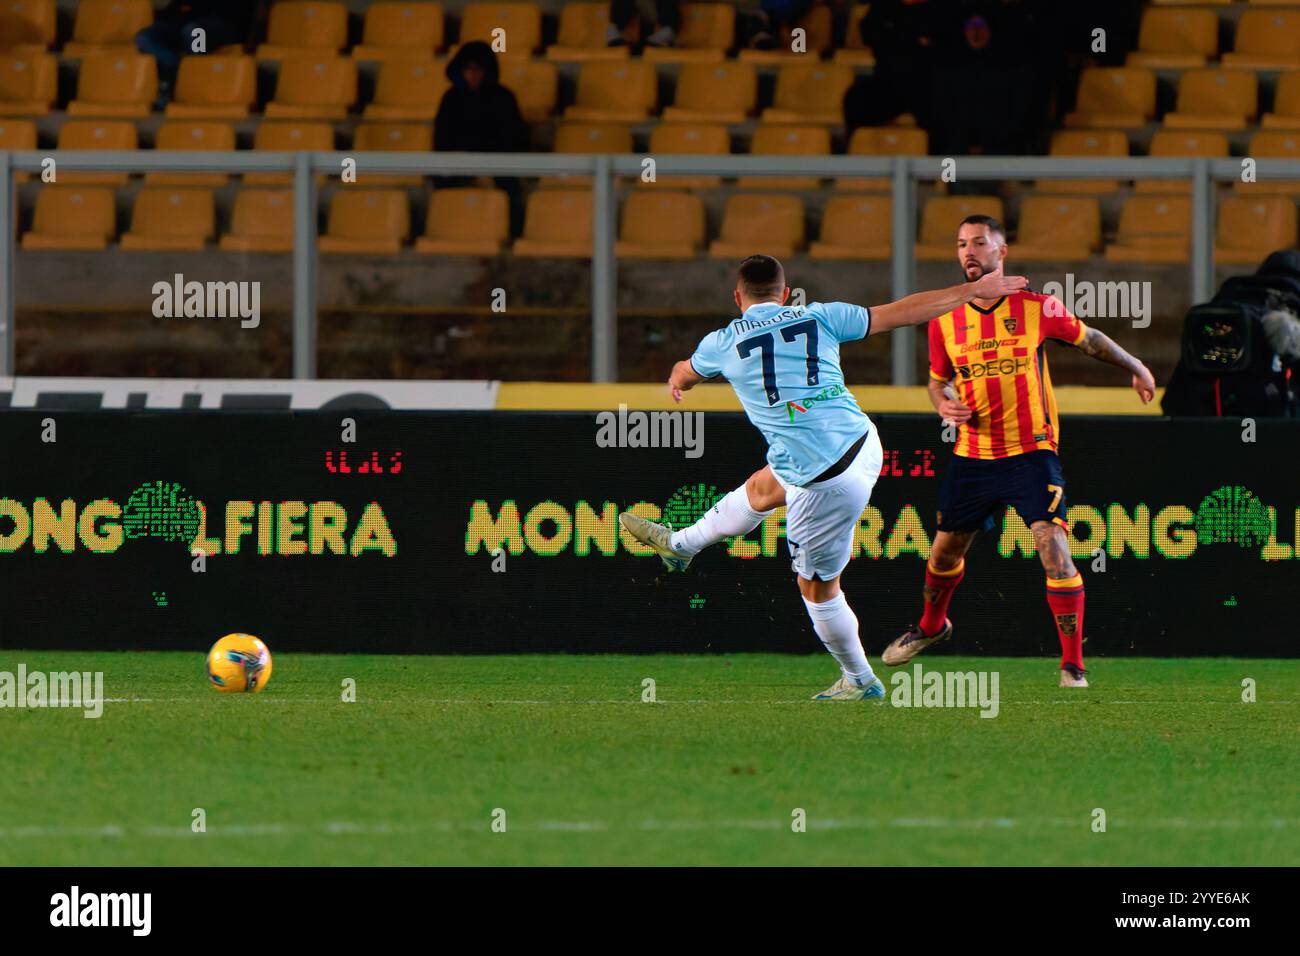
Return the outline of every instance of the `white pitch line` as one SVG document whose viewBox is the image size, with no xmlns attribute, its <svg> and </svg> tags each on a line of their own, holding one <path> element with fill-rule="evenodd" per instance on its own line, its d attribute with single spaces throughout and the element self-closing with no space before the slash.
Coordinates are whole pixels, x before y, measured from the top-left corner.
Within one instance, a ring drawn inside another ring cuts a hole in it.
<svg viewBox="0 0 1300 956">
<path fill-rule="evenodd" d="M 647 703 L 636 699 L 589 699 L 583 700 L 537 699 L 431 698 L 361 698 L 352 703 L 384 704 L 493 705 L 549 706 L 592 705 L 641 705 Z M 1111 706 L 1195 705 L 1244 706 L 1242 701 L 1169 699 L 1135 700 L 1107 700 L 1080 696 L 1072 699 L 1048 700 L 998 700 L 999 705 L 1022 706 L 1098 705 Z M 661 699 L 648 703 L 680 705 L 804 705 L 812 702 L 804 698 L 785 699 Z M 105 698 L 103 703 L 193 703 L 214 700 L 212 696 L 157 698 L 127 697 Z M 259 697 L 254 698 L 263 704 L 342 704 L 347 703 L 335 698 Z M 1284 700 L 1261 700 L 1250 705 L 1297 706 L 1300 701 Z M 942 708 L 905 706 L 899 709 L 969 709 L 973 708 Z"/>
</svg>

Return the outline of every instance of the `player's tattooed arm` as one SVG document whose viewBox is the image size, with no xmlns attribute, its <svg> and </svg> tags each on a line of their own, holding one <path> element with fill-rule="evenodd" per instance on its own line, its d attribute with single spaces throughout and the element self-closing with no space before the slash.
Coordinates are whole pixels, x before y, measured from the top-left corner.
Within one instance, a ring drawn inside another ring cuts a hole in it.
<svg viewBox="0 0 1300 956">
<path fill-rule="evenodd" d="M 1154 397 L 1156 386 L 1152 374 L 1142 362 L 1127 352 L 1109 337 L 1095 328 L 1088 327 L 1083 339 L 1077 346 L 1079 350 L 1092 357 L 1124 369 L 1132 373 L 1132 385 L 1144 404 L 1151 401 Z"/>
<path fill-rule="evenodd" d="M 667 384 L 671 395 L 675 402 L 682 402 L 682 393 L 707 380 L 704 376 L 699 375 L 695 370 L 689 360 L 682 360 L 675 364 Z"/>
</svg>

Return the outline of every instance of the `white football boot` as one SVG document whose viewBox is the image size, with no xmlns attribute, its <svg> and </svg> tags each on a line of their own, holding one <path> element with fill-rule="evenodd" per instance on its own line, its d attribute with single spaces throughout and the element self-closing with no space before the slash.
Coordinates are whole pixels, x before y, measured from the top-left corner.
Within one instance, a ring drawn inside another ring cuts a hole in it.
<svg viewBox="0 0 1300 956">
<path fill-rule="evenodd" d="M 883 684 L 877 676 L 865 684 L 859 684 L 846 676 L 842 676 L 836 683 L 822 692 L 813 696 L 811 700 L 883 700 L 885 696 L 885 690 Z"/>
<path fill-rule="evenodd" d="M 670 544 L 672 529 L 664 525 L 653 522 L 628 512 L 624 512 L 619 517 L 620 523 L 625 530 L 640 542 L 651 548 L 659 555 L 669 571 L 684 571 L 691 562 L 691 557 L 681 555 L 674 551 Z"/>
<path fill-rule="evenodd" d="M 1086 671 L 1068 664 L 1061 668 L 1060 675 L 1059 687 L 1064 688 L 1087 688 L 1089 685 L 1085 675 Z"/>
<path fill-rule="evenodd" d="M 953 632 L 953 626 L 950 620 L 945 619 L 944 629 L 927 638 L 916 624 L 911 627 L 887 647 L 882 654 L 882 661 L 889 666 L 898 666 L 907 662 L 930 646 L 950 638 Z"/>
</svg>

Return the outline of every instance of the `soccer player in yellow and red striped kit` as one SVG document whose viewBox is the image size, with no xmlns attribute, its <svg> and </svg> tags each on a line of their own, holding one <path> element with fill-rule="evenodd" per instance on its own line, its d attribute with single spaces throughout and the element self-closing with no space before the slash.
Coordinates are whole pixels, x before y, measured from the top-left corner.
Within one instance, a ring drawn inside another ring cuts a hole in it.
<svg viewBox="0 0 1300 956">
<path fill-rule="evenodd" d="M 951 637 L 954 628 L 946 613 L 953 593 L 964 577 L 964 558 L 977 532 L 1003 507 L 1013 507 L 1030 528 L 1046 574 L 1046 593 L 1062 645 L 1060 687 L 1087 687 L 1082 655 L 1084 611 L 1084 583 L 1071 558 L 1065 518 L 1065 482 L 1057 454 L 1060 426 L 1045 355 L 1046 339 L 1055 339 L 1132 373 L 1132 385 L 1145 404 L 1154 397 L 1155 384 L 1149 369 L 1102 333 L 1083 324 L 1055 298 L 1025 290 L 994 301 L 976 299 L 929 322 L 930 397 L 941 418 L 959 425 L 954 453 L 940 492 L 938 526 L 926 572 L 922 618 L 886 648 L 882 658 L 887 665 L 900 665 L 933 644 Z M 956 251 L 967 281 L 1002 272 L 1008 250 L 1003 226 L 990 216 L 974 215 L 961 222 Z"/>
</svg>

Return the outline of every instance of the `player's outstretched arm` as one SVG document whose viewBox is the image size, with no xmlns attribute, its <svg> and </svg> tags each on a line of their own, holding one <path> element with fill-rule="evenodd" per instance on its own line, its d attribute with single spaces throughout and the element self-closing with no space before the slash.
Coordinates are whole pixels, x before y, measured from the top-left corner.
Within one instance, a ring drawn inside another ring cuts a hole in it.
<svg viewBox="0 0 1300 956">
<path fill-rule="evenodd" d="M 682 399 L 682 393 L 707 380 L 704 376 L 699 375 L 691 364 L 689 360 L 682 360 L 675 364 L 667 384 L 670 393 L 674 401 L 680 403 Z"/>
<path fill-rule="evenodd" d="M 987 274 L 975 282 L 965 283 L 940 290 L 916 293 L 885 305 L 870 308 L 871 321 L 870 332 L 876 333 L 904 326 L 922 324 L 974 299 L 995 300 L 1026 288 L 1028 283 L 1024 277 Z"/>
<path fill-rule="evenodd" d="M 1110 338 L 1096 329 L 1089 327 L 1076 347 L 1081 351 L 1101 361 L 1123 368 L 1132 374 L 1132 385 L 1144 404 L 1149 402 L 1154 398 L 1156 385 L 1152 374 L 1142 362 L 1128 353 Z"/>
</svg>

